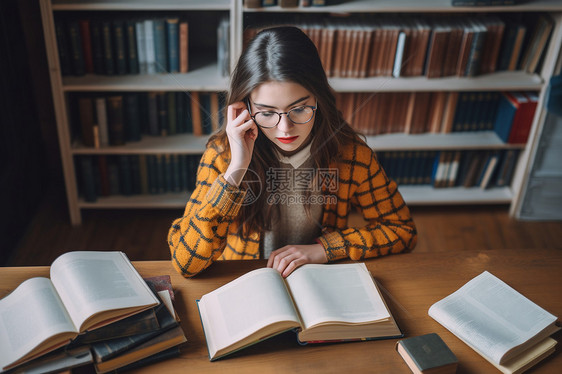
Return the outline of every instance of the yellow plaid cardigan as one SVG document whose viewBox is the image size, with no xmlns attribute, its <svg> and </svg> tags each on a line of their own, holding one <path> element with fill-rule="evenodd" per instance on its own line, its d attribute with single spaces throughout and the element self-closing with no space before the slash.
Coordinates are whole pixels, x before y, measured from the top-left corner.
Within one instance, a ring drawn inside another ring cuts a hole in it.
<svg viewBox="0 0 562 374">
<path fill-rule="evenodd" d="M 329 166 L 339 169 L 336 204 L 329 200 L 323 208 L 322 223 L 322 235 L 318 239 L 325 249 L 329 261 L 347 258 L 358 260 L 400 252 L 414 248 L 417 241 L 417 232 L 408 208 L 397 188 L 396 183 L 388 178 L 378 162 L 372 149 L 359 139 L 345 146 L 338 161 Z M 256 232 L 247 239 L 238 235 L 238 225 L 235 220 L 245 196 L 245 191 L 229 185 L 222 176 L 229 164 L 229 152 L 220 152 L 217 146 L 209 146 L 204 153 L 198 168 L 196 187 L 189 199 L 183 217 L 175 220 L 170 228 L 168 238 L 173 266 L 185 277 L 194 276 L 219 259 L 256 259 L 260 257 L 260 233 Z M 348 213 L 355 207 L 368 223 L 364 228 L 352 228 L 347 226 Z"/>
</svg>

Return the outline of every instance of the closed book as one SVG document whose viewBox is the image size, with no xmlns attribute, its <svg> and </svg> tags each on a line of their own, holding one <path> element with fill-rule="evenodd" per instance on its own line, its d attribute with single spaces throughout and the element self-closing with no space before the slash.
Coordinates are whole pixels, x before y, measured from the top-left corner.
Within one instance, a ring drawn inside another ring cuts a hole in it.
<svg viewBox="0 0 562 374">
<path fill-rule="evenodd" d="M 102 27 L 101 22 L 97 19 L 92 19 L 90 22 L 90 31 L 92 50 L 93 65 L 95 74 L 104 74 L 104 53 L 103 44 Z"/>
<path fill-rule="evenodd" d="M 109 360 L 97 363 L 94 363 L 95 368 L 97 373 L 102 374 L 115 370 L 143 359 L 151 356 L 157 353 L 162 352 L 170 348 L 178 346 L 187 341 L 186 337 L 181 327 L 178 325 L 163 333 L 158 335 L 136 347 L 129 350 Z"/>
<path fill-rule="evenodd" d="M 419 374 L 437 373 L 442 374 L 451 373 L 455 373 L 458 365 L 458 359 L 437 333 L 432 333 L 400 340 L 396 343 L 396 349 L 413 373 Z"/>
<path fill-rule="evenodd" d="M 165 92 L 158 92 L 156 96 L 157 105 L 158 113 L 158 126 L 160 136 L 165 136 L 169 134 L 168 121 L 168 114 L 167 93 Z"/>
<path fill-rule="evenodd" d="M 147 283 L 155 295 L 159 299 L 160 304 L 151 309 L 155 318 L 156 327 L 151 327 L 144 330 L 136 329 L 138 333 L 113 339 L 108 339 L 91 344 L 91 349 L 95 363 L 105 362 L 117 357 L 134 348 L 179 325 L 178 321 L 174 317 L 161 298 L 153 285 L 147 281 Z"/>
<path fill-rule="evenodd" d="M 114 370 L 114 373 L 130 372 L 134 369 L 137 369 L 143 367 L 175 357 L 177 357 L 181 354 L 180 346 L 175 346 L 147 357 L 134 362 Z"/>
<path fill-rule="evenodd" d="M 122 155 L 118 156 L 117 155 L 119 166 L 120 190 L 121 194 L 127 196 L 132 195 L 133 188 L 132 183 L 132 172 L 131 168 L 129 155 Z"/>
<path fill-rule="evenodd" d="M 125 134 L 123 110 L 123 96 L 120 95 L 116 96 L 112 96 L 107 98 L 107 105 L 108 125 L 109 139 L 110 145 L 121 145 L 125 144 Z"/>
<path fill-rule="evenodd" d="M 95 185 L 96 185 L 94 169 L 93 160 L 92 156 L 81 156 L 79 161 L 80 171 L 80 188 L 82 195 L 83 199 L 87 202 L 95 202 L 97 199 L 97 195 Z"/>
<path fill-rule="evenodd" d="M 176 92 L 171 91 L 166 93 L 167 97 L 167 102 L 168 110 L 167 108 L 168 117 L 167 115 L 168 123 L 168 135 L 174 135 L 178 132 L 177 129 L 177 109 L 176 96 Z"/>
<path fill-rule="evenodd" d="M 104 68 L 103 70 L 104 74 L 111 75 L 115 74 L 115 72 L 113 42 L 111 22 L 108 20 L 101 21 L 102 44 L 103 48 L 104 64 Z"/>
<path fill-rule="evenodd" d="M 85 74 L 85 66 L 81 35 L 80 30 L 79 22 L 75 20 L 68 21 L 68 30 L 70 51 L 71 61 L 71 72 L 73 75 L 80 76 Z"/>
<path fill-rule="evenodd" d="M 139 74 L 139 62 L 137 46 L 136 27 L 136 23 L 133 19 L 128 19 L 125 23 L 126 49 L 127 53 L 128 73 L 131 74 Z"/>
<path fill-rule="evenodd" d="M 144 21 L 138 20 L 135 23 L 135 33 L 137 48 L 138 73 L 143 74 L 147 74 L 147 60 L 145 34 Z"/>
<path fill-rule="evenodd" d="M 166 24 L 165 20 L 161 19 L 154 19 L 153 22 L 153 28 L 155 59 L 155 73 L 163 73 L 168 71 L 168 58 L 166 36 Z"/>
<path fill-rule="evenodd" d="M 202 116 L 201 112 L 202 112 L 200 101 L 200 94 L 197 92 L 191 92 L 191 122 L 194 135 L 198 136 L 203 135 L 203 123 Z"/>
<path fill-rule="evenodd" d="M 187 21 L 182 21 L 179 25 L 179 69 L 180 73 L 187 73 L 189 70 L 189 52 L 188 54 L 189 48 L 189 26 Z"/>
<path fill-rule="evenodd" d="M 105 97 L 96 97 L 95 100 L 96 114 L 98 129 L 99 139 L 99 143 L 101 147 L 105 147 L 109 145 L 109 138 L 107 118 L 107 114 L 106 101 Z"/>
<path fill-rule="evenodd" d="M 92 98 L 88 97 L 79 97 L 78 100 L 78 106 L 80 125 L 81 135 L 81 139 L 84 146 L 90 147 L 94 147 L 96 142 L 94 129 L 95 123 L 95 117 Z"/>
<path fill-rule="evenodd" d="M 155 42 L 154 25 L 154 21 L 150 19 L 144 21 L 144 36 L 146 59 L 146 69 L 148 74 L 152 74 L 156 73 L 156 59 Z"/>
<path fill-rule="evenodd" d="M 167 19 L 166 22 L 167 58 L 168 62 L 167 64 L 169 73 L 176 73 L 180 71 L 179 60 L 179 19 L 175 18 Z"/>
<path fill-rule="evenodd" d="M 134 93 L 130 92 L 123 95 L 124 101 L 124 111 L 125 129 L 126 141 L 139 141 L 141 138 L 141 119 L 140 98 L 138 93 Z"/>
<path fill-rule="evenodd" d="M 127 74 L 127 52 L 126 47 L 125 32 L 124 21 L 120 20 L 112 20 L 112 32 L 114 52 L 114 56 L 115 70 L 116 74 L 121 75 Z"/>
<path fill-rule="evenodd" d="M 94 68 L 92 48 L 90 21 L 83 19 L 78 21 L 79 22 L 81 41 L 82 39 L 82 44 L 84 63 L 85 73 L 90 74 L 94 74 Z"/>
<path fill-rule="evenodd" d="M 63 21 L 57 21 L 55 24 L 55 32 L 56 36 L 58 53 L 59 57 L 59 63 L 62 75 L 64 76 L 72 74 L 71 59 L 70 47 L 68 41 L 68 35 L 66 31 L 66 26 Z"/>
<path fill-rule="evenodd" d="M 513 144 L 525 144 L 529 136 L 533 121 L 534 116 L 538 102 L 538 95 L 533 92 L 526 92 L 521 94 L 525 98 L 517 96 L 517 100 L 519 101 L 520 105 L 514 116 L 509 136 L 508 143 Z"/>
<path fill-rule="evenodd" d="M 483 49 L 487 35 L 487 29 L 482 23 L 472 19 L 472 23 L 474 28 L 474 33 L 471 45 L 467 63 L 465 71 L 463 76 L 475 76 L 479 74 L 481 65 L 482 55 L 484 51 Z"/>
</svg>

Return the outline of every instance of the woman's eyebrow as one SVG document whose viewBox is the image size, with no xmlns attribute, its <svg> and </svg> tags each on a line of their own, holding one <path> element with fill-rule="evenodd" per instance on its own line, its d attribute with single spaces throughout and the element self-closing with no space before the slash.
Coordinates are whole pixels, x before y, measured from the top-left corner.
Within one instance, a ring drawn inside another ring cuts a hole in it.
<svg viewBox="0 0 562 374">
<path fill-rule="evenodd" d="M 286 106 L 288 107 L 292 106 L 303 101 L 307 100 L 310 96 L 305 96 L 293 102 Z M 274 109 L 277 107 L 268 105 L 254 102 L 254 105 L 257 106 L 266 108 L 270 108 Z"/>
</svg>

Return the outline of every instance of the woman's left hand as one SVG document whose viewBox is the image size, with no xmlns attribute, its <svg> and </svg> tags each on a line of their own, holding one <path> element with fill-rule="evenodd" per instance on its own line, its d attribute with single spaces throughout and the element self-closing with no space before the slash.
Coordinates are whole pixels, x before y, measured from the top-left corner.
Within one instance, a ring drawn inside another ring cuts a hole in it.
<svg viewBox="0 0 562 374">
<path fill-rule="evenodd" d="M 302 265 L 309 263 L 327 263 L 327 259 L 324 247 L 320 244 L 313 244 L 311 245 L 287 245 L 272 252 L 268 260 L 267 266 L 278 270 L 284 278 L 291 274 L 295 269 Z"/>
</svg>

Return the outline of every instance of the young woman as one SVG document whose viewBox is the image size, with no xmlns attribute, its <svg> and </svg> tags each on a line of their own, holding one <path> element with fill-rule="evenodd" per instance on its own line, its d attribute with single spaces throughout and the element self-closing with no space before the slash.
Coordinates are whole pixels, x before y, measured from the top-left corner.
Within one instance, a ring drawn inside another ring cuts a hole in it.
<svg viewBox="0 0 562 374">
<path fill-rule="evenodd" d="M 343 259 L 360 260 L 414 249 L 417 235 L 414 223 L 395 182 L 389 179 L 377 161 L 374 153 L 343 119 L 335 104 L 335 99 L 314 44 L 302 31 L 293 27 L 276 27 L 261 31 L 249 44 L 242 54 L 231 78 L 225 126 L 209 139 L 198 169 L 196 187 L 188 202 L 183 216 L 173 222 L 168 239 L 174 267 L 186 277 L 194 276 L 219 259 L 247 259 L 268 258 L 267 266 L 276 268 L 284 277 L 305 263 L 322 263 Z M 364 227 L 348 227 L 348 215 L 353 210 L 359 211 L 367 223 Z"/>
</svg>

